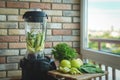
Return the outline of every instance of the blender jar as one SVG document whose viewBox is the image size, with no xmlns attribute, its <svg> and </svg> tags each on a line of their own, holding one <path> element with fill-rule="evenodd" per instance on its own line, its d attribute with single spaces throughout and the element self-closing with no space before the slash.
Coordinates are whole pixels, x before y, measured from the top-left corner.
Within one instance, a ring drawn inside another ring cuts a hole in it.
<svg viewBox="0 0 120 80">
<path fill-rule="evenodd" d="M 46 13 L 40 10 L 33 10 L 31 11 L 27 11 L 23 16 L 23 17 L 25 21 L 25 25 L 26 39 L 26 50 L 27 48 L 26 54 L 26 58 L 29 59 L 37 59 L 37 57 L 44 57 L 44 51 L 43 53 L 45 41 L 46 31 L 47 16 L 48 15 L 44 14 Z"/>
</svg>

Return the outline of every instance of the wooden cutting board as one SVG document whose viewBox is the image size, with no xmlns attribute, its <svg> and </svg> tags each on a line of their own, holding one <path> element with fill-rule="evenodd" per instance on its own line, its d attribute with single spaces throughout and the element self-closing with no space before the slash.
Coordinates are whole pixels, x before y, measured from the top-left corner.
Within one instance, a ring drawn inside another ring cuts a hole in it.
<svg viewBox="0 0 120 80">
<path fill-rule="evenodd" d="M 54 71 L 49 71 L 48 74 L 58 79 L 62 79 L 60 78 L 67 80 L 86 80 L 97 77 L 103 76 L 107 74 L 109 73 L 105 71 L 104 73 L 100 73 L 90 74 L 77 74 L 73 75 L 69 74 L 65 74 L 57 71 L 58 70 L 52 70 Z"/>
</svg>

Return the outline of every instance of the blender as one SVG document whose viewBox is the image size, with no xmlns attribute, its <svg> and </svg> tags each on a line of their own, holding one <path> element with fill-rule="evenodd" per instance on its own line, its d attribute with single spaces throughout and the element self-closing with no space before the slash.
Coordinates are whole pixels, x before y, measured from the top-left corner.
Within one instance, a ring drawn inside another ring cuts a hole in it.
<svg viewBox="0 0 120 80">
<path fill-rule="evenodd" d="M 25 28 L 26 44 L 26 53 L 24 58 L 20 60 L 20 66 L 22 70 L 22 79 L 20 80 L 56 80 L 56 79 L 49 75 L 48 74 L 47 72 L 50 70 L 55 70 L 56 68 L 56 66 L 54 60 L 49 57 L 45 56 L 44 53 L 45 37 L 46 39 L 47 27 L 46 29 L 47 19 L 48 17 L 46 13 L 39 9 L 32 9 L 32 10 L 25 12 L 24 16 L 23 14 L 23 18 L 25 21 Z"/>
</svg>

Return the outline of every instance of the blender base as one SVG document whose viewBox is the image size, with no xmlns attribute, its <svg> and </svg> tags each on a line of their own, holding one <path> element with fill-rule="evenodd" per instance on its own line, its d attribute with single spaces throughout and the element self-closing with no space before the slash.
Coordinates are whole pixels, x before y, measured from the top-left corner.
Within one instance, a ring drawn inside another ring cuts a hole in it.
<svg viewBox="0 0 120 80">
<path fill-rule="evenodd" d="M 48 76 L 48 71 L 53 70 L 57 69 L 56 68 L 56 66 L 53 59 L 48 58 L 50 57 L 46 57 L 44 58 L 35 59 L 31 60 L 33 59 L 29 59 L 23 58 L 20 62 L 20 66 L 22 69 L 22 79 L 20 80 L 58 80 L 53 77 L 49 75 Z"/>
</svg>

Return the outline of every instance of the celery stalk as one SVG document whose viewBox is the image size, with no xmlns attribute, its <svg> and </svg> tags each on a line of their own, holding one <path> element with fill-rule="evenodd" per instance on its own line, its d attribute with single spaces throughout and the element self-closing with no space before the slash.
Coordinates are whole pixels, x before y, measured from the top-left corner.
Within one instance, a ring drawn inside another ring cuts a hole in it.
<svg viewBox="0 0 120 80">
<path fill-rule="evenodd" d="M 27 44 L 27 50 L 30 52 L 36 53 L 37 52 L 43 50 L 44 46 L 44 33 L 32 34 L 34 32 L 32 31 L 33 32 L 29 32 L 28 31 L 26 40 Z"/>
</svg>

